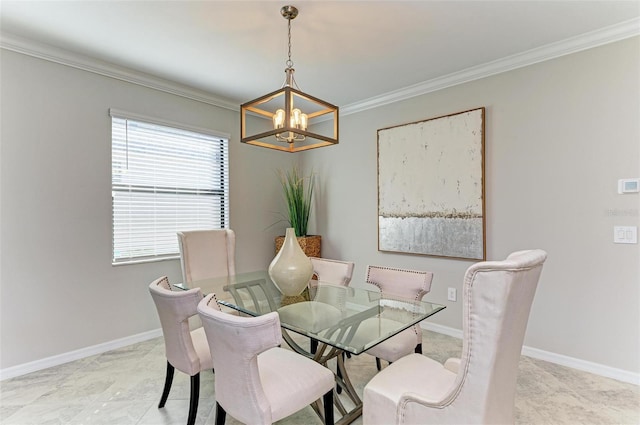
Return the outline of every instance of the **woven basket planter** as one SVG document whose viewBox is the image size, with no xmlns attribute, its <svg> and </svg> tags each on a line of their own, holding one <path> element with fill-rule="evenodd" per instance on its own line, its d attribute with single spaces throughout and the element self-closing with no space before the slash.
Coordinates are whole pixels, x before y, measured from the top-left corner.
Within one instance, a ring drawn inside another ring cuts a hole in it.
<svg viewBox="0 0 640 425">
<path fill-rule="evenodd" d="M 297 237 L 298 242 L 304 253 L 309 257 L 321 257 L 321 235 L 309 235 L 302 237 Z M 275 240 L 275 253 L 277 254 L 282 246 L 284 242 L 285 236 L 278 236 Z"/>
</svg>

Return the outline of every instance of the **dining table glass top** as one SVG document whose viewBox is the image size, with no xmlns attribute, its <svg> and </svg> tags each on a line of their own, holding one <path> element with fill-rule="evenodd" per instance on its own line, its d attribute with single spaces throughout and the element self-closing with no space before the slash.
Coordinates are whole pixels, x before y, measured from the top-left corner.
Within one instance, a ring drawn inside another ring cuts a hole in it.
<svg viewBox="0 0 640 425">
<path fill-rule="evenodd" d="M 236 310 L 251 316 L 256 316 L 277 311 L 283 328 L 331 346 L 357 355 L 442 310 L 445 306 L 426 301 L 422 301 L 383 296 L 377 289 L 371 290 L 348 286 L 343 286 L 312 280 L 307 290 L 299 297 L 287 297 L 282 295 L 265 270 L 257 272 L 241 273 L 231 276 L 205 279 L 191 282 L 188 286 L 178 284 L 173 286 L 181 289 L 200 288 L 204 294 L 215 293 L 218 303 L 225 309 Z"/>
</svg>

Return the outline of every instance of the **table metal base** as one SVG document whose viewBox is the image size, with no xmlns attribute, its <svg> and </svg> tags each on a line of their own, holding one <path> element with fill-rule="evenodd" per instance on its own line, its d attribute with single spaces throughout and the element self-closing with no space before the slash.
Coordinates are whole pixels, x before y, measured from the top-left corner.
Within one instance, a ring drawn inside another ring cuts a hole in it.
<svg viewBox="0 0 640 425">
<path fill-rule="evenodd" d="M 329 368 L 328 363 L 331 359 L 336 358 L 336 372 L 334 372 L 336 383 L 336 387 L 334 390 L 334 405 L 342 417 L 334 423 L 337 425 L 345 425 L 351 423 L 362 415 L 363 404 L 350 380 L 344 363 L 345 351 L 341 349 L 319 342 L 315 354 L 305 349 L 295 342 L 287 332 L 283 328 L 282 337 L 292 349 L 298 353 L 307 357 Z M 350 399 L 354 406 L 351 410 L 347 411 L 338 393 L 339 392 L 343 394 Z M 312 406 L 320 418 L 324 420 L 323 410 L 319 400 Z M 342 391 L 336 391 L 338 387 Z"/>
</svg>

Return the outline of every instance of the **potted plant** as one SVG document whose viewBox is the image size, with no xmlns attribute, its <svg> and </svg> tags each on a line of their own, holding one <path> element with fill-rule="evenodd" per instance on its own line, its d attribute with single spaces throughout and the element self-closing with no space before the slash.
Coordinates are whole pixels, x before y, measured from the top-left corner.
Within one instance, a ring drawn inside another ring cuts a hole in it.
<svg viewBox="0 0 640 425">
<path fill-rule="evenodd" d="M 307 234 L 309 220 L 312 204 L 312 199 L 314 188 L 314 179 L 312 174 L 306 177 L 302 176 L 297 166 L 294 166 L 291 170 L 283 171 L 279 171 L 280 182 L 283 190 L 283 196 L 286 202 L 286 219 L 291 227 L 295 229 L 296 236 L 301 247 L 307 256 L 312 257 L 320 257 L 321 251 L 321 236 Z M 279 251 L 284 241 L 284 236 L 278 236 L 276 239 L 276 253 Z"/>
</svg>

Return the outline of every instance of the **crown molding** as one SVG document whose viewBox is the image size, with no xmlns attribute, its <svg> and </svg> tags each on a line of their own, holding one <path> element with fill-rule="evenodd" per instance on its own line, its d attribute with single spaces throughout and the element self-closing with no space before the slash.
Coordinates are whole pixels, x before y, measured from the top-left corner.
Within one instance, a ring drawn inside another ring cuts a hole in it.
<svg viewBox="0 0 640 425">
<path fill-rule="evenodd" d="M 239 105 L 229 100 L 215 96 L 210 93 L 131 69 L 119 66 L 53 46 L 42 43 L 38 43 L 3 31 L 0 35 L 0 48 L 8 50 L 101 75 L 183 97 L 230 110 L 239 111 Z"/>
<path fill-rule="evenodd" d="M 433 79 L 344 106 L 340 108 L 340 115 L 347 115 L 382 106 L 443 89 L 538 63 L 603 45 L 640 35 L 640 17 L 624 22 L 523 52 Z"/>
<path fill-rule="evenodd" d="M 510 56 L 436 78 L 340 107 L 340 115 L 344 116 L 408 99 L 443 89 L 538 63 L 632 37 L 640 35 L 640 17 L 627 21 Z M 230 100 L 215 96 L 208 92 L 196 89 L 134 70 L 118 66 L 52 46 L 32 41 L 7 33 L 0 33 L 0 48 L 20 53 L 154 89 L 234 111 L 239 111 L 239 105 Z"/>
</svg>

